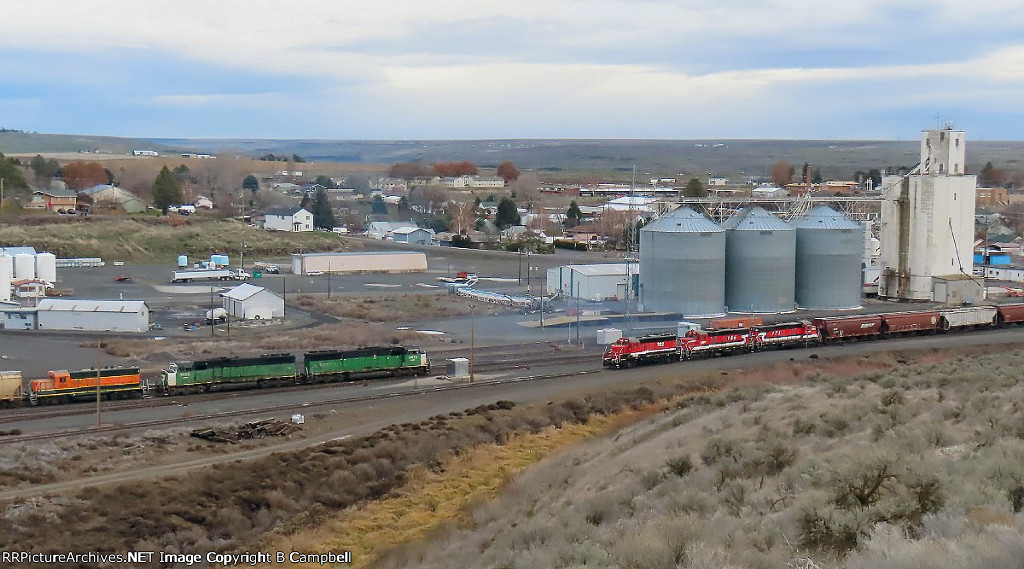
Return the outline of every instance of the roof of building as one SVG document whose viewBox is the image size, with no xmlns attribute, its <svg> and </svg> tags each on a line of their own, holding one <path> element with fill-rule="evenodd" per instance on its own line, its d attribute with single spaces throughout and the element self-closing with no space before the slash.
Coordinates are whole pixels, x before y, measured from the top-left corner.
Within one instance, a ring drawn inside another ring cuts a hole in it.
<svg viewBox="0 0 1024 569">
<path fill-rule="evenodd" d="M 415 232 L 420 231 L 430 232 L 430 230 L 424 228 L 416 227 L 407 227 L 400 227 L 396 228 L 391 231 L 394 234 L 410 234 Z"/>
<path fill-rule="evenodd" d="M 72 190 L 62 189 L 40 189 L 32 191 L 34 194 L 38 194 L 45 195 L 53 197 L 59 197 L 68 198 L 77 197 L 77 192 Z"/>
<path fill-rule="evenodd" d="M 751 208 L 741 210 L 723 223 L 722 225 L 725 229 L 741 231 L 792 231 L 793 227 L 773 215 L 762 208 L 756 206 Z"/>
<path fill-rule="evenodd" d="M 16 246 L 12 247 L 0 247 L 0 253 L 12 256 L 19 254 L 26 254 L 36 255 L 36 251 L 34 247 L 26 246 Z"/>
<path fill-rule="evenodd" d="M 87 195 L 91 195 L 111 188 L 116 187 L 109 184 L 100 184 L 91 187 L 83 189 L 80 193 Z"/>
<path fill-rule="evenodd" d="M 584 276 L 625 276 L 627 273 L 627 263 L 603 263 L 604 264 L 569 265 L 568 268 Z M 639 263 L 629 263 L 629 274 L 638 274 L 639 270 Z"/>
<path fill-rule="evenodd" d="M 791 223 L 792 227 L 800 229 L 846 230 L 864 230 L 861 225 L 851 220 L 842 214 L 825 205 L 818 205 L 803 216 L 795 220 Z"/>
<path fill-rule="evenodd" d="M 701 214 L 687 207 L 681 207 L 644 226 L 640 231 L 645 232 L 680 233 L 720 233 L 724 230 Z"/>
<path fill-rule="evenodd" d="M 220 294 L 220 296 L 234 300 L 243 301 L 267 289 L 247 283 L 245 283 L 240 285 Z"/>
<path fill-rule="evenodd" d="M 307 214 L 311 213 L 304 208 L 299 206 L 295 206 L 293 207 L 275 208 L 267 210 L 265 213 L 266 216 L 285 217 L 292 217 L 301 211 L 306 211 Z"/>
<path fill-rule="evenodd" d="M 47 298 L 39 301 L 37 308 L 41 311 L 107 312 L 130 313 L 138 313 L 146 307 L 145 301 L 122 300 L 95 300 L 73 299 L 59 299 Z"/>
</svg>

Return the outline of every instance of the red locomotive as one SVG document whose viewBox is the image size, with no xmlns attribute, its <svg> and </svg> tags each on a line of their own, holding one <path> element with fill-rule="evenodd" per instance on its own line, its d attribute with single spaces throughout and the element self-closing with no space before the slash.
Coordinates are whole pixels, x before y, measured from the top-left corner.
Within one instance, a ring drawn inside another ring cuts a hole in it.
<svg viewBox="0 0 1024 569">
<path fill-rule="evenodd" d="M 638 338 L 621 338 L 607 348 L 603 357 L 604 367 L 621 368 L 646 363 L 688 359 L 713 355 L 725 355 L 770 349 L 799 347 L 842 342 L 849 340 L 869 340 L 916 334 L 932 334 L 1024 324 L 1024 304 L 1014 304 L 866 315 L 837 316 L 813 318 L 813 322 L 800 321 L 771 324 L 754 324 L 747 328 L 692 330 L 681 336 L 670 334 L 651 335 Z"/>
</svg>

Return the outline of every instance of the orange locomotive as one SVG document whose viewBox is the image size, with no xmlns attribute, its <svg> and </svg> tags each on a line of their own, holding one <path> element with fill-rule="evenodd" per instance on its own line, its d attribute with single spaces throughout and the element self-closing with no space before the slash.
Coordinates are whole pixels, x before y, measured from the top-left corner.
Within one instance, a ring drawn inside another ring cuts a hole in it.
<svg viewBox="0 0 1024 569">
<path fill-rule="evenodd" d="M 98 378 L 100 392 L 104 399 L 141 396 L 145 388 L 138 367 L 109 367 L 98 370 L 94 369 L 49 371 L 47 379 L 33 379 L 30 385 L 29 397 L 31 404 L 46 403 L 66 403 L 81 398 L 95 398 Z"/>
</svg>

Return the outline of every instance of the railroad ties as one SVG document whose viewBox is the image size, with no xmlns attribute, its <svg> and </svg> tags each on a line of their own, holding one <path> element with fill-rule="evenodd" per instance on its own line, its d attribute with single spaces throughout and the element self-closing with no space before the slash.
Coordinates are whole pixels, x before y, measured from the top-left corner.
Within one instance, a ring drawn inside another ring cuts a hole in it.
<svg viewBox="0 0 1024 569">
<path fill-rule="evenodd" d="M 281 421 L 277 419 L 263 419 L 265 420 L 254 421 L 232 428 L 227 428 L 219 430 L 211 428 L 199 429 L 191 431 L 191 437 L 219 443 L 234 444 L 246 440 L 260 439 L 270 437 L 285 436 L 302 429 L 299 425 Z"/>
</svg>

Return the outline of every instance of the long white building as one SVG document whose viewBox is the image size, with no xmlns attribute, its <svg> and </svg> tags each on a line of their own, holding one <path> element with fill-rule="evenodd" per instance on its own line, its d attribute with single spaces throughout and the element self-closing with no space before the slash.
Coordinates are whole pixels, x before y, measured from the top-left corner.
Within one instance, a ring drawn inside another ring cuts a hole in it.
<svg viewBox="0 0 1024 569">
<path fill-rule="evenodd" d="M 973 267 L 973 246 L 976 176 L 964 174 L 966 145 L 964 131 L 947 128 L 924 131 L 921 143 L 919 166 L 907 176 L 889 176 L 884 178 L 881 212 L 879 297 L 913 300 L 962 301 L 948 290 L 948 282 L 963 282 L 969 285 Z"/>
</svg>

